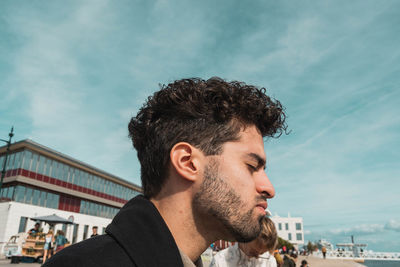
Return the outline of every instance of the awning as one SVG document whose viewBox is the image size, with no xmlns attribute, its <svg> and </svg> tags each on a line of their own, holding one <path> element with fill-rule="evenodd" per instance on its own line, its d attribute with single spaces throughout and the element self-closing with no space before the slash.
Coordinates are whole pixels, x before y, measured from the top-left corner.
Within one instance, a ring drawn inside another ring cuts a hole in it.
<svg viewBox="0 0 400 267">
<path fill-rule="evenodd" d="M 60 224 L 73 224 L 73 222 L 67 219 L 61 217 L 55 214 L 54 214 L 52 215 L 51 215 L 35 217 L 30 218 L 31 220 L 38 221 L 42 221 L 51 225 L 62 223 Z"/>
</svg>

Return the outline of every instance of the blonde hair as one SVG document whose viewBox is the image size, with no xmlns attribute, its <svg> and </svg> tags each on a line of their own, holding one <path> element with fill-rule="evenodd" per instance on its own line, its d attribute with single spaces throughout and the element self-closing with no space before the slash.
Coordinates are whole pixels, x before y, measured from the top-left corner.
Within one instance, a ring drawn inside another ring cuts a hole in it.
<svg viewBox="0 0 400 267">
<path fill-rule="evenodd" d="M 277 244 L 278 237 L 275 225 L 271 219 L 267 217 L 264 217 L 262 221 L 262 229 L 258 239 L 267 249 L 269 251 L 273 251 L 275 248 Z"/>
</svg>

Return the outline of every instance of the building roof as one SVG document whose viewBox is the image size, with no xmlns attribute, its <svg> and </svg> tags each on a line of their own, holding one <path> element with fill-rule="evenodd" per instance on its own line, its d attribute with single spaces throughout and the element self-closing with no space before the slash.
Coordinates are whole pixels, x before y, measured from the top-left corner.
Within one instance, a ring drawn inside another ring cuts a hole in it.
<svg viewBox="0 0 400 267">
<path fill-rule="evenodd" d="M 37 152 L 46 154 L 53 157 L 74 165 L 79 168 L 83 168 L 88 169 L 92 172 L 101 176 L 105 178 L 126 186 L 132 187 L 141 192 L 141 187 L 136 184 L 114 175 L 81 161 L 62 153 L 40 144 L 30 139 L 23 139 L 25 140 L 18 141 L 11 144 L 10 149 L 11 151 L 26 148 L 32 149 Z M 6 146 L 0 146 L 0 155 L 6 151 Z"/>
</svg>

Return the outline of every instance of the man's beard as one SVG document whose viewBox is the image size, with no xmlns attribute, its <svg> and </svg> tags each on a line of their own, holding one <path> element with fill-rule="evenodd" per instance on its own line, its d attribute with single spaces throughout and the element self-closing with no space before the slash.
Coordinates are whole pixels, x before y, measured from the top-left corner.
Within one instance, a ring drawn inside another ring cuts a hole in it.
<svg viewBox="0 0 400 267">
<path fill-rule="evenodd" d="M 224 226 L 234 240 L 238 242 L 248 242 L 256 238 L 259 234 L 261 230 L 261 223 L 263 216 L 260 216 L 257 221 L 253 219 L 253 206 L 246 212 L 246 206 L 234 189 L 226 182 L 227 178 L 218 174 L 218 163 L 216 160 L 212 160 L 205 168 L 204 175 L 204 179 L 199 191 L 195 195 L 193 201 L 193 208 L 195 212 L 200 212 L 217 220 Z"/>
</svg>

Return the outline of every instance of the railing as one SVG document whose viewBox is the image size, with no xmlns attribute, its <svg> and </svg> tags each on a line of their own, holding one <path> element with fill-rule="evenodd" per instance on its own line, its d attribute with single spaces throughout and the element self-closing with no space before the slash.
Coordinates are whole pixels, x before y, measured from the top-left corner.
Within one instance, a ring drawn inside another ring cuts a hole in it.
<svg viewBox="0 0 400 267">
<path fill-rule="evenodd" d="M 334 250 L 330 251 L 327 251 L 326 255 L 328 259 L 329 258 L 349 258 L 378 259 L 391 259 L 400 260 L 400 253 L 396 252 L 375 252 L 369 251 L 359 252 L 359 256 L 355 258 L 353 251 L 341 251 Z M 318 251 L 318 252 L 314 254 L 322 258 L 322 252 Z"/>
</svg>

